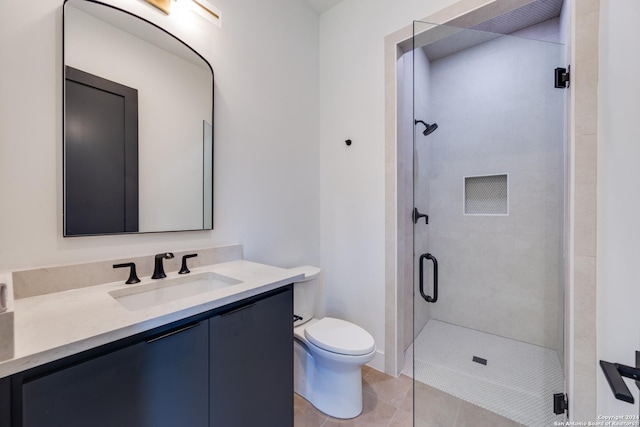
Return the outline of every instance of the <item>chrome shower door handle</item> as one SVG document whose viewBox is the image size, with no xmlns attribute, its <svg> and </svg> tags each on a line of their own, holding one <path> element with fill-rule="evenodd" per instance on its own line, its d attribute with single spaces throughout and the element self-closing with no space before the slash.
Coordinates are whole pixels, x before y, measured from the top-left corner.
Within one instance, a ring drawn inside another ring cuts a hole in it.
<svg viewBox="0 0 640 427">
<path fill-rule="evenodd" d="M 437 260 L 432 254 L 427 253 L 421 255 L 419 261 L 419 290 L 421 295 L 427 302 L 434 303 L 437 301 L 438 295 L 438 265 Z M 427 259 L 433 261 L 433 297 L 429 296 L 424 293 L 424 260 Z"/>
</svg>

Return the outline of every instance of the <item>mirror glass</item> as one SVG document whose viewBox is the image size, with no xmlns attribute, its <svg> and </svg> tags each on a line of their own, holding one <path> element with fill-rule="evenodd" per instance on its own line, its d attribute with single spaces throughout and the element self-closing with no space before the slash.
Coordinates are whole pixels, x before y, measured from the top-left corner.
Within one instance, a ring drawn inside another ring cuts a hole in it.
<svg viewBox="0 0 640 427">
<path fill-rule="evenodd" d="M 89 0 L 66 0 L 64 9 L 64 236 L 71 236 L 212 229 L 213 131 L 213 72 L 209 63 L 190 47 L 172 35 L 146 20 L 114 7 Z"/>
</svg>

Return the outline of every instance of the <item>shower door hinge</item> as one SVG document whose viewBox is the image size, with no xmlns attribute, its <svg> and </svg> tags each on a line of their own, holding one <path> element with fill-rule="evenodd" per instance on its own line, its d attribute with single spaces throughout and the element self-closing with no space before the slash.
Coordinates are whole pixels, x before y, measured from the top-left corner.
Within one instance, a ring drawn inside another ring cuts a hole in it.
<svg viewBox="0 0 640 427">
<path fill-rule="evenodd" d="M 568 408 L 569 410 L 568 400 L 567 396 L 563 393 L 555 393 L 553 396 L 553 400 L 554 414 L 559 415 L 567 412 L 568 416 Z"/>
<path fill-rule="evenodd" d="M 568 88 L 570 83 L 570 66 L 567 68 L 555 68 L 555 88 Z"/>
</svg>

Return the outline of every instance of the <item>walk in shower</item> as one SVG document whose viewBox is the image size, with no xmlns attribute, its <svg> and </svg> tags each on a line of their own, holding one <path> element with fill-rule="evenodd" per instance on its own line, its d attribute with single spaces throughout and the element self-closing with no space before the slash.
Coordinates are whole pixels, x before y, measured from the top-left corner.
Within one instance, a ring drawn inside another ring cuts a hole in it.
<svg viewBox="0 0 640 427">
<path fill-rule="evenodd" d="M 566 90 L 554 87 L 554 69 L 566 66 L 566 48 L 561 42 L 562 21 L 557 15 L 534 23 L 521 19 L 508 35 L 415 22 L 413 45 L 398 61 L 398 127 L 399 143 L 413 144 L 412 180 L 413 204 L 407 211 L 413 213 L 413 267 L 414 281 L 412 314 L 412 333 L 405 333 L 405 373 L 420 382 L 523 425 L 545 427 L 563 419 L 553 413 L 552 395 L 564 391 L 563 361 L 564 357 L 565 206 Z M 420 387 L 416 386 L 415 417 L 420 418 Z M 488 23 L 490 29 L 504 24 Z"/>
</svg>

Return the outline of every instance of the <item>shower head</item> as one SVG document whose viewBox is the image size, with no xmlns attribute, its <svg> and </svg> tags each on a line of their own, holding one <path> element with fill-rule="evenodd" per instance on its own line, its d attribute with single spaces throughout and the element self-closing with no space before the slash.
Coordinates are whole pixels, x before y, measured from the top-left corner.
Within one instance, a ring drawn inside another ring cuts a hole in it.
<svg viewBox="0 0 640 427">
<path fill-rule="evenodd" d="M 423 131 L 423 135 L 428 135 L 435 131 L 438 127 L 437 123 L 428 124 L 421 120 L 415 120 L 415 126 L 419 123 L 421 123 L 425 126 L 425 130 Z"/>
<path fill-rule="evenodd" d="M 432 123 L 434 124 L 427 125 L 425 130 L 423 131 L 423 135 L 428 135 L 435 131 L 438 128 L 438 124 L 436 123 Z"/>
</svg>

